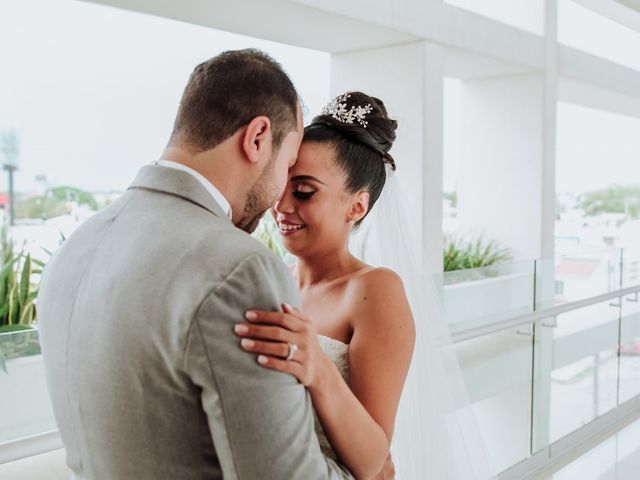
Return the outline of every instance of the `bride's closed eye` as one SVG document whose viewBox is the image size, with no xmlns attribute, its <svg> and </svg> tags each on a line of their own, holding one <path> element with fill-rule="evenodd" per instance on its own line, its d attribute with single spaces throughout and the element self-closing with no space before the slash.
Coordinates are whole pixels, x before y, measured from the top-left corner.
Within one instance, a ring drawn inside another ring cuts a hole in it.
<svg viewBox="0 0 640 480">
<path fill-rule="evenodd" d="M 316 192 L 315 190 L 295 190 L 293 193 L 294 196 L 299 199 L 305 201 L 305 200 L 309 200 Z"/>
</svg>

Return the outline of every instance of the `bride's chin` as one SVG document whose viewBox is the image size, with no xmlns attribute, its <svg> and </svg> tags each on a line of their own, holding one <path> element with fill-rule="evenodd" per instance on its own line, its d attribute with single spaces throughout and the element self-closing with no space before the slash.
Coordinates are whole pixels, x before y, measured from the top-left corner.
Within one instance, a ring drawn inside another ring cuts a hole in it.
<svg viewBox="0 0 640 480">
<path fill-rule="evenodd" d="M 290 253 L 293 253 L 294 250 L 296 250 L 295 246 L 302 247 L 305 242 L 301 243 L 302 231 L 299 231 L 294 234 L 290 234 L 286 235 L 281 233 L 280 237 L 284 246 L 285 246 Z"/>
<path fill-rule="evenodd" d="M 282 243 L 288 253 L 292 255 L 297 257 L 302 250 L 301 245 L 297 242 L 292 242 L 288 241 L 285 239 Z"/>
</svg>

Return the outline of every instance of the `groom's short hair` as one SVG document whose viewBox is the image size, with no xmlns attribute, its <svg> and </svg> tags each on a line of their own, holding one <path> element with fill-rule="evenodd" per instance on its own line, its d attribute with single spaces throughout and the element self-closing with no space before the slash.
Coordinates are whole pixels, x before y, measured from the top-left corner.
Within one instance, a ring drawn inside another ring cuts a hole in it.
<svg viewBox="0 0 640 480">
<path fill-rule="evenodd" d="M 270 119 L 272 131 L 274 149 L 279 148 L 286 134 L 297 129 L 298 96 L 293 84 L 279 63 L 265 53 L 255 49 L 247 49 L 236 51 L 226 51 L 197 66 L 192 73 L 182 96 L 171 137 L 171 143 L 180 143 L 197 152 L 211 149 L 234 134 L 238 129 L 247 124 L 255 117 L 263 115 Z"/>
</svg>

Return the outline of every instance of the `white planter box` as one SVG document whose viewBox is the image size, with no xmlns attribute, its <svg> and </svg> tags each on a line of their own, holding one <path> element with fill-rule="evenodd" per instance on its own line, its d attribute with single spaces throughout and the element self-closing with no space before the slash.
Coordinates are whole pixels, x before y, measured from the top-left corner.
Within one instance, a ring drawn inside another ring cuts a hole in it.
<svg viewBox="0 0 640 480">
<path fill-rule="evenodd" d="M 520 272 L 443 286 L 443 301 L 446 318 L 453 332 L 460 331 L 465 324 L 468 328 L 477 326 L 533 311 L 533 285 L 534 279 L 533 272 Z"/>
<path fill-rule="evenodd" d="M 46 384 L 42 354 L 9 359 L 6 363 L 7 372 L 0 370 L 0 444 L 22 438 L 56 430 L 56 426 Z M 27 333 L 34 335 L 30 332 L 20 332 L 0 335 L 0 342 L 5 342 L 11 337 L 16 338 Z"/>
</svg>

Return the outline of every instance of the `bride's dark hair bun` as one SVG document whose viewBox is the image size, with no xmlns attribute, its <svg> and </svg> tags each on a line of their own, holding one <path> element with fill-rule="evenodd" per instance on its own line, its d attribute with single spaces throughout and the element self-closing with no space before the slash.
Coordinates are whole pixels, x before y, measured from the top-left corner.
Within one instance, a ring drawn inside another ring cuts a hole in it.
<svg viewBox="0 0 640 480">
<path fill-rule="evenodd" d="M 379 99 L 358 91 L 354 91 L 340 95 L 327 105 L 321 114 L 315 117 L 310 125 L 305 128 L 304 141 L 310 141 L 331 144 L 335 150 L 337 164 L 346 172 L 347 178 L 346 186 L 349 192 L 353 193 L 363 190 L 369 191 L 369 212 L 378 199 L 386 181 L 386 164 L 396 171 L 396 164 L 389 152 L 396 138 L 397 122 L 388 116 L 384 103 Z"/>
</svg>

